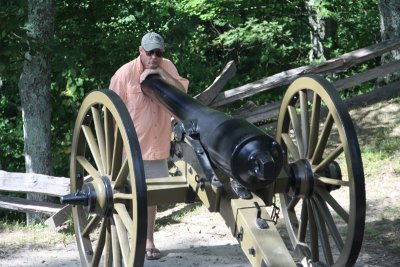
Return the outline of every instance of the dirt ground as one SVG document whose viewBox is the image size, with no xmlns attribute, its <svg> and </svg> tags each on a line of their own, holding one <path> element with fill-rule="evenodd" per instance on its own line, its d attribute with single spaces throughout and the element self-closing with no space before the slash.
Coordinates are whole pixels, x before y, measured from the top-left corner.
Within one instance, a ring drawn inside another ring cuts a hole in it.
<svg viewBox="0 0 400 267">
<path fill-rule="evenodd" d="M 221 266 L 246 267 L 250 265 L 240 248 L 221 218 L 219 214 L 209 212 L 201 206 L 193 212 L 185 216 L 180 223 L 170 223 L 156 233 L 156 244 L 162 252 L 163 257 L 157 261 L 145 261 L 145 267 L 184 266 L 210 266 L 217 267 Z M 356 266 L 400 266 L 400 163 L 398 159 L 400 155 L 400 148 L 393 152 L 393 160 L 375 165 L 370 159 L 368 165 L 364 165 L 366 181 L 367 210 L 366 225 L 363 246 Z M 74 237 L 57 234 L 53 229 L 39 229 L 34 229 L 9 232 L 0 229 L 0 266 L 80 266 L 80 261 Z M 353 111 L 351 115 L 356 126 L 362 151 L 375 149 L 370 144 L 371 136 L 382 135 L 382 142 L 387 142 L 390 146 L 390 141 L 400 138 L 400 98 Z M 161 218 L 186 207 L 183 203 L 172 209 L 164 211 L 157 214 Z M 278 225 L 279 229 L 285 230 L 282 218 Z"/>
</svg>

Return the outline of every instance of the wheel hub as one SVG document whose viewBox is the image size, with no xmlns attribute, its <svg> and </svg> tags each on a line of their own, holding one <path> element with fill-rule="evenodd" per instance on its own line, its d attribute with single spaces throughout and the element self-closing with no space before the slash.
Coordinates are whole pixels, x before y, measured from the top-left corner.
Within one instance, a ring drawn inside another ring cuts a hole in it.
<svg viewBox="0 0 400 267">
<path fill-rule="evenodd" d="M 85 182 L 81 189 L 74 193 L 67 195 L 61 197 L 61 203 L 64 204 L 79 205 L 84 206 L 84 209 L 87 213 L 96 214 L 102 217 L 106 217 L 110 215 L 112 210 L 113 204 L 113 192 L 110 180 L 107 176 L 103 176 L 97 179 L 87 182 Z"/>
<path fill-rule="evenodd" d="M 288 191 L 288 195 L 292 197 L 309 197 L 313 194 L 314 188 L 314 176 L 311 165 L 307 159 L 301 159 L 291 164 L 290 165 L 290 169 L 291 177 Z"/>
<path fill-rule="evenodd" d="M 316 173 L 325 177 L 338 180 L 342 180 L 342 172 L 339 164 L 335 161 L 333 161 L 321 172 L 323 173 Z M 340 185 L 324 184 L 325 188 L 330 192 L 334 190 L 336 190 L 340 188 Z"/>
</svg>

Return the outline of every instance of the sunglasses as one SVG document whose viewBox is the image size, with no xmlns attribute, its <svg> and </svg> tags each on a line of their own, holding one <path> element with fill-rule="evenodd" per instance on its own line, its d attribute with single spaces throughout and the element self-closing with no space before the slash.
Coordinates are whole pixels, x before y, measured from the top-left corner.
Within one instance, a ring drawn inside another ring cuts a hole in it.
<svg viewBox="0 0 400 267">
<path fill-rule="evenodd" d="M 161 57 L 163 56 L 163 52 L 160 50 L 156 50 L 146 51 L 144 50 L 147 56 L 157 55 L 155 56 L 157 57 Z"/>
</svg>

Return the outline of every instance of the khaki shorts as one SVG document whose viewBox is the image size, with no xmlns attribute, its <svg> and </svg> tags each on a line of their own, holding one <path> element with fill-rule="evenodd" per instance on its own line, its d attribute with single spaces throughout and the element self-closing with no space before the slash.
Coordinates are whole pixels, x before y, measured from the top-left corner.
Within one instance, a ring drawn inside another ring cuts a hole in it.
<svg viewBox="0 0 400 267">
<path fill-rule="evenodd" d="M 145 175 L 146 178 L 157 178 L 168 177 L 168 175 L 169 177 L 167 160 L 165 159 L 163 160 L 143 160 Z"/>
</svg>

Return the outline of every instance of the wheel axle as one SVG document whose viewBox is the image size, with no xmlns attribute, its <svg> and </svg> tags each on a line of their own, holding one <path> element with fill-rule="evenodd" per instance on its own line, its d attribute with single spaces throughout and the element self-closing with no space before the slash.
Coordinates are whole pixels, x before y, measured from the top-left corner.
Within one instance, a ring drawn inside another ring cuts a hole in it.
<svg viewBox="0 0 400 267">
<path fill-rule="evenodd" d="M 113 192 L 109 178 L 102 176 L 99 181 L 96 180 L 84 183 L 81 190 L 80 190 L 75 193 L 66 195 L 61 197 L 60 202 L 63 204 L 67 204 L 84 206 L 85 213 L 94 213 L 98 215 L 103 217 L 107 216 L 111 213 L 113 205 Z"/>
<path fill-rule="evenodd" d="M 63 204 L 78 205 L 87 206 L 88 204 L 89 197 L 85 192 L 79 191 L 77 193 L 65 195 L 60 198 L 60 203 Z"/>
</svg>

